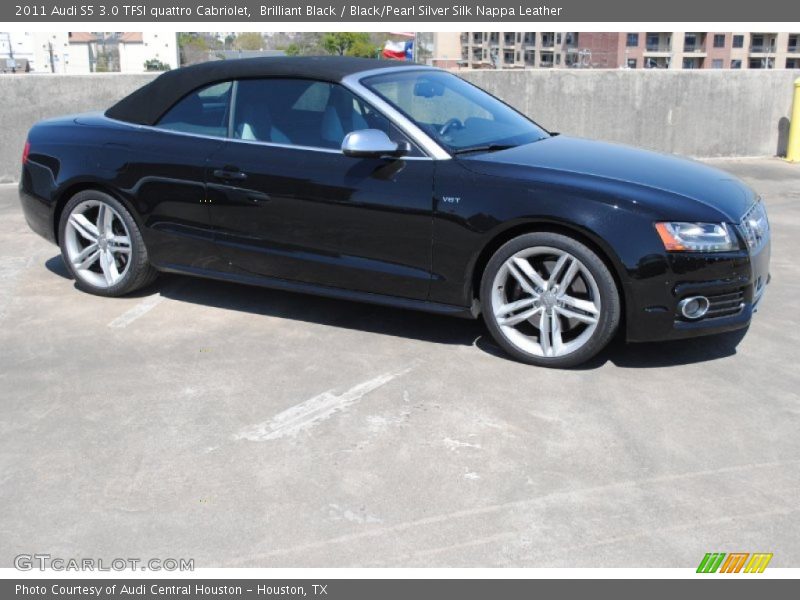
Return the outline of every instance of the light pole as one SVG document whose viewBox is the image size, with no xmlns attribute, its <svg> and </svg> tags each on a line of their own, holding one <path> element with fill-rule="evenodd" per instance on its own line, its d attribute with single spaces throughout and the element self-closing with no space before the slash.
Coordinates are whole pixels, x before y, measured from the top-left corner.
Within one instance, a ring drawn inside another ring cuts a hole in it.
<svg viewBox="0 0 800 600">
<path fill-rule="evenodd" d="M 54 56 L 52 42 L 48 40 L 47 46 L 48 50 L 49 60 L 51 71 L 51 73 L 55 73 L 55 69 Z"/>
<path fill-rule="evenodd" d="M 9 57 L 9 62 L 12 73 L 16 73 L 16 64 L 14 58 L 12 42 L 11 37 L 11 33 L 6 31 L 6 35 L 9 51 L 8 49 Z"/>
</svg>

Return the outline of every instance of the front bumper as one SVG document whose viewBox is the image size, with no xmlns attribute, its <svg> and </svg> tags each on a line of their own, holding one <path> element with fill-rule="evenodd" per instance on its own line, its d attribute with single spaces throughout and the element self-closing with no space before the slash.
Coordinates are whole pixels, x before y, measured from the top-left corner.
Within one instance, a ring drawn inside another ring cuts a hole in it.
<svg viewBox="0 0 800 600">
<path fill-rule="evenodd" d="M 720 254 L 673 254 L 653 259 L 650 268 L 640 269 L 629 284 L 626 296 L 627 341 L 639 342 L 680 339 L 726 332 L 747 327 L 762 298 L 770 279 L 769 268 L 770 240 L 766 238 L 759 248 L 752 252 L 742 251 Z M 711 309 L 702 319 L 690 320 L 681 316 L 677 305 L 684 297 L 704 295 L 711 301 Z"/>
</svg>

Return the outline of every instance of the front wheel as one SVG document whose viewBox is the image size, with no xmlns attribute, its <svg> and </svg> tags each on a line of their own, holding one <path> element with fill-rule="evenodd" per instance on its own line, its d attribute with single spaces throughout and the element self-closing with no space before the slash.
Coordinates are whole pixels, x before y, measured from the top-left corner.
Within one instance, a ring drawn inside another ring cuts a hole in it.
<svg viewBox="0 0 800 600">
<path fill-rule="evenodd" d="M 526 363 L 549 367 L 571 367 L 586 361 L 606 346 L 618 328 L 621 312 L 619 294 L 613 277 L 603 261 L 590 248 L 570 237 L 556 233 L 541 232 L 522 235 L 506 243 L 491 258 L 483 274 L 480 296 L 484 319 L 490 332 L 499 345 L 515 358 Z"/>
<path fill-rule="evenodd" d="M 79 288 L 93 294 L 107 296 L 121 296 L 147 285 L 155 279 L 157 272 L 150 266 L 146 248 L 136 222 L 121 202 L 102 192 L 95 190 L 86 190 L 78 193 L 68 201 L 62 213 L 59 226 L 59 239 L 63 259 Z"/>
</svg>

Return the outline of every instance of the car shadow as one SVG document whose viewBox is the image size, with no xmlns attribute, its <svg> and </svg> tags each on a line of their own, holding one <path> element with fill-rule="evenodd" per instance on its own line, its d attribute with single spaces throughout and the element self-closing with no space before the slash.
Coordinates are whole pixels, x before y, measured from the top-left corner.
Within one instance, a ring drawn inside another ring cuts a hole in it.
<svg viewBox="0 0 800 600">
<path fill-rule="evenodd" d="M 737 331 L 682 340 L 642 343 L 626 343 L 620 335 L 612 341 L 607 348 L 585 364 L 575 369 L 596 369 L 609 361 L 617 367 L 630 369 L 643 368 L 657 368 L 674 367 L 711 361 L 736 355 L 738 345 L 746 334 L 747 328 Z"/>
<path fill-rule="evenodd" d="M 69 273 L 61 255 L 57 255 L 52 257 L 45 262 L 45 266 L 48 271 L 65 279 L 73 279 Z"/>
<path fill-rule="evenodd" d="M 411 339 L 440 344 L 471 345 L 483 333 L 482 322 L 465 319 L 443 317 L 433 314 L 323 297 L 219 281 L 173 275 L 166 276 L 162 275 L 156 285 L 163 296 L 173 300 L 261 315 Z"/>
<path fill-rule="evenodd" d="M 154 284 L 128 297 L 142 297 L 156 293 L 175 301 L 355 330 L 440 344 L 473 346 L 490 355 L 506 360 L 511 359 L 492 339 L 481 320 L 471 320 L 290 292 L 171 274 L 161 274 Z M 574 370 L 591 370 L 600 368 L 609 363 L 621 368 L 663 368 L 716 360 L 734 355 L 747 329 L 734 332 L 685 340 L 651 343 L 626 344 L 622 335 L 618 335 L 607 348 Z M 46 261 L 48 271 L 67 279 L 72 279 L 59 254 Z"/>
</svg>

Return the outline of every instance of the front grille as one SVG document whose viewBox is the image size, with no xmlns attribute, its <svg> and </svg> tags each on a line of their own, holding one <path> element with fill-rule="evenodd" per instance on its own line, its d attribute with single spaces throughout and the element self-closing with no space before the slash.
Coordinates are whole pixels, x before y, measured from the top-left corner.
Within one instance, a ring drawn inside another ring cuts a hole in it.
<svg viewBox="0 0 800 600">
<path fill-rule="evenodd" d="M 760 247 L 769 234 L 769 224 L 765 208 L 760 198 L 745 214 L 740 221 L 740 229 L 751 251 L 755 250 Z"/>
<path fill-rule="evenodd" d="M 709 308 L 705 316 L 706 319 L 732 316 L 740 313 L 744 306 L 744 289 L 728 293 L 708 296 L 709 304 Z"/>
</svg>

